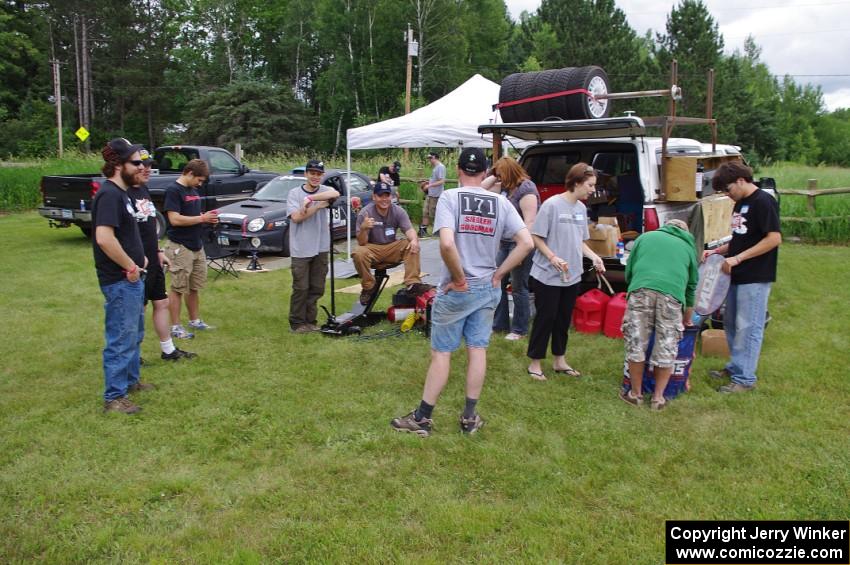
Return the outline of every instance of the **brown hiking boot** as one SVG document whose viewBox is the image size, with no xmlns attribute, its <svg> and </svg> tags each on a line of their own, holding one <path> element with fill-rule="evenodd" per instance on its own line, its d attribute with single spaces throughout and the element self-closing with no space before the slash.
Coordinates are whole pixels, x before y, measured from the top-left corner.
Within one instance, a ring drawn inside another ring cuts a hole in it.
<svg viewBox="0 0 850 565">
<path fill-rule="evenodd" d="M 133 403 L 125 396 L 109 401 L 105 401 L 104 406 L 104 412 L 118 412 L 126 414 L 134 414 L 140 411 L 142 408 Z"/>
<path fill-rule="evenodd" d="M 152 383 L 148 383 L 139 381 L 128 388 L 128 392 L 132 393 L 152 390 L 156 388 Z"/>
<path fill-rule="evenodd" d="M 369 302 L 375 289 L 362 289 L 360 294 L 359 301 L 361 305 L 367 305 Z"/>
<path fill-rule="evenodd" d="M 308 324 L 303 324 L 291 329 L 292 332 L 298 334 L 303 334 L 310 333 L 314 331 L 310 325 Z"/>
<path fill-rule="evenodd" d="M 755 385 L 744 385 L 734 382 L 731 383 L 718 388 L 718 392 L 728 394 L 740 393 L 753 391 L 755 389 Z"/>
</svg>

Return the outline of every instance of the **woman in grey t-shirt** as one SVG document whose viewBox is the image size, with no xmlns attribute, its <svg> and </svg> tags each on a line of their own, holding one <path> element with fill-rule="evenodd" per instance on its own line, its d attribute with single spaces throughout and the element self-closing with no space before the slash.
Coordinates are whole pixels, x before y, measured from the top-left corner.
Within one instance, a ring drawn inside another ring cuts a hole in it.
<svg viewBox="0 0 850 565">
<path fill-rule="evenodd" d="M 493 330 L 507 332 L 506 340 L 519 340 L 527 336 L 530 311 L 528 280 L 532 264 L 532 254 L 529 254 L 520 265 L 511 271 L 510 276 L 503 279 L 501 300 L 494 313 Z M 492 174 L 482 182 L 482 187 L 491 191 L 504 193 L 522 218 L 529 230 L 534 224 L 540 204 L 539 192 L 527 173 L 517 161 L 509 157 L 502 157 L 493 165 Z M 501 241 L 496 264 L 501 264 L 517 244 L 512 241 Z M 510 282 L 513 305 L 513 318 L 509 317 L 509 307 L 507 287 Z"/>
<path fill-rule="evenodd" d="M 577 163 L 567 173 L 564 192 L 545 201 L 539 211 L 532 229 L 532 235 L 536 249 L 533 256 L 531 274 L 531 287 L 535 294 L 536 313 L 531 333 L 527 355 L 531 360 L 527 370 L 528 374 L 536 380 L 546 380 L 541 365 L 551 338 L 551 349 L 554 357 L 553 371 L 575 377 L 581 376 L 580 372 L 570 367 L 565 358 L 569 327 L 583 269 L 582 255 L 590 258 L 598 272 L 604 272 L 603 260 L 583 242 L 589 238 L 586 208 L 582 201 L 595 191 L 596 175 L 592 167 L 584 163 Z"/>
</svg>

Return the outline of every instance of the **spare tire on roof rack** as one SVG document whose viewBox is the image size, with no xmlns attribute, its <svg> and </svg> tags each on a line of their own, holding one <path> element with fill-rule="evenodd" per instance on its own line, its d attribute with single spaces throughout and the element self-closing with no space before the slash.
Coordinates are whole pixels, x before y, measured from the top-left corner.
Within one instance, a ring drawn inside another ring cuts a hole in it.
<svg viewBox="0 0 850 565">
<path fill-rule="evenodd" d="M 541 121 L 552 119 L 583 119 L 604 118 L 610 116 L 610 102 L 606 99 L 597 99 L 594 95 L 607 94 L 609 90 L 607 73 L 599 66 L 584 66 L 525 73 L 517 73 L 509 75 L 502 81 L 499 97 L 499 107 L 502 121 L 506 123 Z"/>
</svg>

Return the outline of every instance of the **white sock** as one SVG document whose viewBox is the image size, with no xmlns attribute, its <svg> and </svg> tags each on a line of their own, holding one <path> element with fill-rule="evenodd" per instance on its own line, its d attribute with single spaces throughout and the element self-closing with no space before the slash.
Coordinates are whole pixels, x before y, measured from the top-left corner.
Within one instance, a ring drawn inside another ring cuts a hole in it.
<svg viewBox="0 0 850 565">
<path fill-rule="evenodd" d="M 171 338 L 166 341 L 161 341 L 160 344 L 162 352 L 166 354 L 170 354 L 176 349 Z"/>
</svg>

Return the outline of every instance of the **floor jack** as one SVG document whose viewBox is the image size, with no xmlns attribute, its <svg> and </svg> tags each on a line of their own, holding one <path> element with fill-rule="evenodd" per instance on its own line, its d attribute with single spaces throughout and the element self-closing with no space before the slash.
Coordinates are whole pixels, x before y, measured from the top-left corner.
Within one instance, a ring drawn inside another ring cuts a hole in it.
<svg viewBox="0 0 850 565">
<path fill-rule="evenodd" d="M 336 316 L 335 293 L 335 280 L 333 254 L 333 243 L 331 243 L 330 264 L 331 294 L 331 308 L 330 312 L 324 305 L 321 306 L 327 316 L 327 322 L 319 328 L 322 334 L 333 336 L 344 336 L 362 333 L 362 328 L 370 326 L 386 319 L 386 312 L 373 312 L 372 309 L 379 298 L 389 279 L 386 268 L 391 268 L 395 265 L 380 265 L 375 270 L 376 283 L 372 294 L 365 305 L 357 301 L 349 312 Z M 330 241 L 333 242 L 333 215 L 329 214 L 330 218 L 329 227 L 331 237 Z"/>
</svg>

